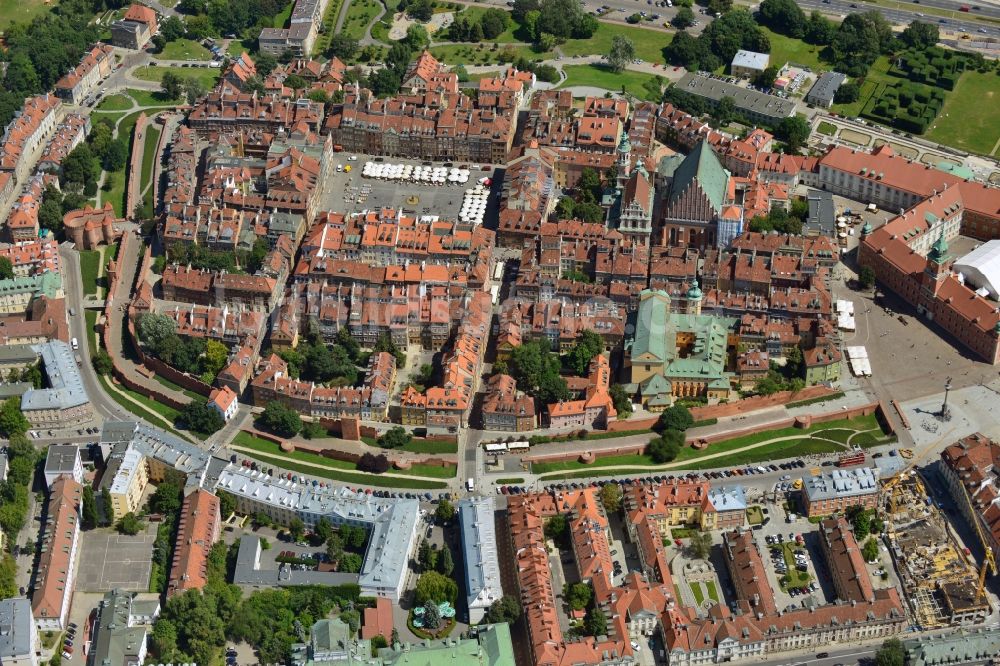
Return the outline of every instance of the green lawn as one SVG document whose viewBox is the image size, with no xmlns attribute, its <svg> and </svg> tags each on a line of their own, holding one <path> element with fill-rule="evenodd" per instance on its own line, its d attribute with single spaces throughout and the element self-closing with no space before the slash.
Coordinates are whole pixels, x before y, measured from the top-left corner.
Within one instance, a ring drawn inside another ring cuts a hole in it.
<svg viewBox="0 0 1000 666">
<path fill-rule="evenodd" d="M 589 39 L 570 39 L 564 44 L 560 46 L 560 51 L 566 56 L 605 54 L 610 52 L 613 38 L 618 35 L 624 36 L 631 40 L 635 48 L 637 58 L 653 63 L 664 63 L 662 49 L 670 42 L 674 31 L 655 30 L 636 26 L 613 23 L 600 22 L 598 30 Z"/>
<path fill-rule="evenodd" d="M 843 451 L 843 446 L 813 437 L 820 436 L 825 432 L 846 429 L 854 431 L 879 430 L 879 425 L 875 415 L 869 415 L 817 424 L 807 429 L 791 427 L 780 429 L 760 431 L 748 435 L 714 443 L 704 450 L 687 447 L 682 448 L 673 463 L 688 462 L 684 465 L 674 465 L 673 468 L 690 470 L 720 468 L 805 455 Z M 624 467 L 628 470 L 615 470 L 616 474 L 646 473 L 659 467 L 654 464 L 650 456 L 644 454 L 600 457 L 593 464 L 587 465 L 576 460 L 556 463 L 534 463 L 533 473 L 580 470 L 595 467 Z M 748 450 L 710 458 L 705 456 L 726 452 L 782 437 L 794 438 L 762 445 Z M 584 472 L 576 475 L 563 475 L 558 478 L 576 478 L 589 475 Z M 633 466 L 648 466 L 646 470 Z M 877 431 L 872 437 L 878 439 Z"/>
<path fill-rule="evenodd" d="M 653 95 L 645 86 L 646 82 L 654 81 L 655 77 L 651 75 L 628 71 L 617 73 L 598 65 L 570 65 L 563 67 L 567 77 L 558 87 L 563 88 L 574 86 L 590 86 L 600 88 L 614 92 L 621 92 L 623 88 L 627 92 L 641 99 L 659 98 L 659 95 Z"/>
<path fill-rule="evenodd" d="M 717 589 L 716 585 L 714 581 L 707 581 L 705 584 L 707 591 L 708 597 L 717 602 L 719 602 L 719 598 Z"/>
<path fill-rule="evenodd" d="M 322 22 L 325 31 L 319 35 L 314 46 L 314 57 L 323 54 L 334 34 L 334 29 L 343 4 L 343 0 L 332 0 L 327 7 Z"/>
<path fill-rule="evenodd" d="M 770 549 L 774 550 L 780 548 L 783 552 L 783 554 L 788 571 L 779 578 L 779 582 L 783 590 L 787 590 L 790 587 L 800 587 L 809 584 L 812 575 L 797 569 L 795 559 L 793 554 L 795 550 L 789 541 L 779 545 L 772 545 Z"/>
<path fill-rule="evenodd" d="M 178 60 L 207 61 L 212 59 L 212 55 L 210 51 L 199 43 L 193 40 L 181 38 L 165 44 L 163 51 L 155 56 L 158 60 Z"/>
<path fill-rule="evenodd" d="M 133 105 L 132 101 L 128 96 L 120 94 L 115 94 L 103 98 L 94 111 L 118 111 L 131 109 Z"/>
<path fill-rule="evenodd" d="M 144 143 L 140 177 L 140 186 L 139 191 L 144 192 L 147 186 L 151 181 L 155 160 L 157 146 L 160 136 L 161 131 L 157 125 L 150 123 L 147 127 Z"/>
<path fill-rule="evenodd" d="M 510 14 L 508 13 L 510 20 L 507 30 L 502 33 L 490 41 L 495 41 L 501 43 L 524 42 L 530 41 L 529 35 L 524 34 L 522 30 L 522 25 L 512 19 Z M 466 6 L 462 11 L 455 13 L 456 20 L 460 17 L 464 17 L 470 20 L 470 22 L 478 22 L 481 17 L 489 7 L 481 6 Z"/>
<path fill-rule="evenodd" d="M 95 330 L 97 325 L 98 313 L 96 310 L 91 310 L 87 309 L 84 313 L 87 329 L 87 340 L 89 347 L 91 357 L 97 354 L 97 344 L 95 336 Z"/>
<path fill-rule="evenodd" d="M 261 462 L 277 466 L 290 471 L 303 473 L 313 477 L 319 477 L 349 483 L 363 484 L 371 486 L 393 488 L 426 489 L 443 489 L 447 487 L 447 483 L 435 481 L 425 481 L 418 479 L 411 479 L 396 477 L 382 477 L 375 475 L 357 472 L 342 471 L 330 468 L 321 468 L 298 464 L 281 457 L 272 456 L 261 453 L 254 453 L 251 457 Z"/>
<path fill-rule="evenodd" d="M 1000 78 L 994 73 L 984 74 L 974 71 L 968 71 L 962 74 L 954 91 L 948 93 L 941 111 L 924 136 L 928 140 L 973 152 L 989 155 L 998 154 L 994 149 L 1000 139 Z"/>
<path fill-rule="evenodd" d="M 454 478 L 457 473 L 457 467 L 453 465 L 445 466 L 414 464 L 407 470 L 394 470 L 394 473 L 410 476 L 414 476 L 436 478 Z"/>
<path fill-rule="evenodd" d="M 751 506 L 746 509 L 747 521 L 751 526 L 761 524 L 763 521 L 764 516 L 761 507 L 757 506 Z"/>
<path fill-rule="evenodd" d="M 139 106 L 156 106 L 167 107 L 172 106 L 181 100 L 177 99 L 173 100 L 166 98 L 162 92 L 137 89 L 126 89 L 127 94 L 134 99 Z M 169 69 L 177 69 L 175 68 L 166 68 Z"/>
<path fill-rule="evenodd" d="M 412 440 L 411 442 L 402 447 L 402 450 L 415 453 L 438 454 L 452 454 L 457 453 L 458 448 L 456 442 Z"/>
<path fill-rule="evenodd" d="M 363 477 L 373 476 L 357 470 L 357 466 L 352 462 L 330 458 L 302 451 L 283 452 L 277 444 L 242 431 L 233 440 L 233 445 L 242 446 L 263 454 L 281 457 L 322 466 L 327 468 L 357 472 L 358 476 Z M 457 472 L 457 467 L 451 466 L 446 468 L 430 465 L 413 465 L 410 470 L 394 470 L 393 473 L 408 476 L 421 476 L 437 478 L 453 478 Z M 304 466 L 302 471 L 307 471 L 308 467 Z M 285 463 L 276 463 L 286 467 Z"/>
<path fill-rule="evenodd" d="M 235 39 L 231 40 L 226 50 L 227 54 L 235 58 L 237 58 L 245 52 L 250 53 L 256 49 L 256 38 L 249 38 L 243 40 Z"/>
<path fill-rule="evenodd" d="M 822 134 L 830 136 L 834 136 L 837 131 L 837 126 L 825 121 L 821 121 L 817 127 L 817 131 Z"/>
<path fill-rule="evenodd" d="M 380 3 L 375 0 L 352 0 L 346 16 L 346 19 L 342 27 L 341 33 L 351 38 L 360 40 L 364 37 L 367 26 L 379 12 Z"/>
<path fill-rule="evenodd" d="M 98 250 L 87 250 L 80 252 L 80 264 L 82 279 L 83 294 L 88 295 L 96 295 L 97 291 L 97 277 L 99 270 L 101 255 Z"/>
<path fill-rule="evenodd" d="M 154 377 L 156 381 L 165 387 L 183 394 L 194 400 L 204 400 L 205 397 L 193 391 L 184 388 L 157 374 Z"/>
<path fill-rule="evenodd" d="M 521 44 L 503 44 L 495 52 L 490 44 L 453 44 L 431 47 L 430 51 L 437 59 L 449 65 L 479 66 L 484 65 L 501 65 L 509 61 L 503 58 L 516 57 L 523 57 L 528 60 L 542 60 L 554 57 L 553 52 L 537 52 L 527 45 Z M 481 75 L 474 75 L 470 78 L 478 79 Z"/>
<path fill-rule="evenodd" d="M 770 64 L 779 67 L 789 62 L 807 66 L 814 71 L 827 70 L 831 68 L 831 64 L 821 59 L 820 53 L 824 47 L 809 44 L 801 40 L 782 35 L 762 26 L 761 30 L 768 36 L 771 45 L 770 56 Z"/>
<path fill-rule="evenodd" d="M 698 582 L 689 583 L 689 587 L 694 595 L 697 606 L 701 606 L 705 598 L 705 594 L 703 588 L 702 583 Z"/>
<path fill-rule="evenodd" d="M 15 21 L 22 24 L 30 23 L 32 19 L 49 11 L 56 3 L 48 3 L 43 0 L 0 0 L 0 31 L 5 30 Z"/>
<path fill-rule="evenodd" d="M 183 79 L 198 79 L 208 90 L 214 87 L 220 75 L 220 68 L 202 67 L 181 68 L 162 66 L 144 66 L 134 71 L 134 76 L 139 79 L 148 81 L 161 82 L 164 74 L 169 71 L 174 73 Z"/>
<path fill-rule="evenodd" d="M 294 4 L 294 2 L 289 2 L 282 11 L 273 18 L 272 27 L 279 29 L 287 27 Z"/>
<path fill-rule="evenodd" d="M 495 483 L 500 485 L 511 484 L 524 484 L 524 479 L 520 477 L 510 477 L 498 479 Z"/>
<path fill-rule="evenodd" d="M 104 386 L 105 392 L 121 406 L 127 412 L 141 417 L 157 427 L 162 428 L 180 437 L 185 437 L 172 426 L 164 424 L 163 420 L 155 415 L 154 411 L 148 410 L 126 398 L 121 393 L 125 393 L 141 402 L 149 402 L 147 399 L 121 385 L 115 385 L 113 389 L 109 377 L 98 375 L 99 380 Z"/>
</svg>

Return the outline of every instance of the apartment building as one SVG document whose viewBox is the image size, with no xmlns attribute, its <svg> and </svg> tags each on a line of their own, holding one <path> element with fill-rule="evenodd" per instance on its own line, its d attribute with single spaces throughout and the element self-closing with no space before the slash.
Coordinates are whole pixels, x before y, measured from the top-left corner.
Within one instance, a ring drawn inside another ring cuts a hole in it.
<svg viewBox="0 0 1000 666">
<path fill-rule="evenodd" d="M 41 649 L 38 631 L 32 614 L 31 601 L 21 598 L 0 599 L 0 661 L 6 666 L 38 666 Z"/>
<path fill-rule="evenodd" d="M 296 0 L 293 10 L 290 16 L 288 28 L 264 28 L 257 39 L 261 51 L 277 57 L 289 51 L 299 58 L 306 58 L 310 56 L 323 19 L 324 13 L 329 0 Z"/>
<path fill-rule="evenodd" d="M 465 574 L 466 603 L 469 611 L 470 623 L 480 623 L 492 604 L 504 595 L 501 583 L 494 515 L 495 505 L 493 496 L 477 498 L 466 498 L 458 503 L 459 522 L 462 548 L 462 564 Z"/>
<path fill-rule="evenodd" d="M 876 508 L 879 486 L 876 472 L 871 468 L 861 467 L 852 469 L 839 469 L 813 476 L 806 480 L 801 493 L 806 516 L 828 515 L 845 511 L 851 507 Z"/>
<path fill-rule="evenodd" d="M 0 172 L 10 172 L 14 182 L 23 181 L 28 175 L 28 164 L 35 151 L 41 147 L 55 129 L 59 109 L 61 102 L 57 96 L 47 93 L 39 96 L 27 98 L 22 107 L 6 127 L 0 140 Z"/>
<path fill-rule="evenodd" d="M 80 522 L 80 509 L 82 502 L 83 486 L 68 476 L 62 476 L 53 483 L 50 490 L 40 558 L 38 562 L 32 605 L 32 611 L 38 631 L 60 631 L 66 628 L 69 609 L 74 589 L 79 544 Z"/>
<path fill-rule="evenodd" d="M 36 171 L 41 172 L 53 172 L 57 170 L 67 155 L 78 145 L 82 143 L 91 130 L 90 118 L 80 114 L 70 113 L 65 116 L 46 146 L 36 165 Z"/>
<path fill-rule="evenodd" d="M 117 520 L 130 513 L 137 513 L 141 507 L 142 496 L 149 482 L 149 475 L 144 455 L 135 447 L 128 446 L 113 452 L 109 460 L 102 482 L 102 491 L 108 494 L 112 508 L 113 519 Z"/>
<path fill-rule="evenodd" d="M 220 503 L 218 497 L 205 489 L 197 488 L 185 496 L 181 509 L 177 529 L 177 534 L 167 588 L 167 598 L 190 589 L 202 589 L 207 583 L 207 570 L 209 554 L 214 544 L 219 538 L 221 531 Z"/>
<path fill-rule="evenodd" d="M 533 398 L 517 390 L 516 381 L 508 375 L 498 374 L 493 376 L 487 381 L 486 393 L 481 410 L 482 426 L 484 430 L 504 432 L 524 432 L 534 430 L 539 426 Z"/>
<path fill-rule="evenodd" d="M 974 433 L 955 442 L 942 451 L 938 467 L 956 506 L 967 521 L 977 523 L 995 551 L 1000 553 L 1000 527 L 996 515 L 1000 510 L 996 501 L 1000 494 L 1000 444 L 981 433 Z"/>
<path fill-rule="evenodd" d="M 54 90 L 56 95 L 68 104 L 79 105 L 97 86 L 102 80 L 111 74 L 115 64 L 112 45 L 98 44 L 91 48 L 83 57 L 80 64 L 56 82 Z"/>
<path fill-rule="evenodd" d="M 63 476 L 68 476 L 81 485 L 84 481 L 84 473 L 79 448 L 76 444 L 68 444 L 62 445 L 56 444 L 48 447 L 45 464 L 43 470 L 47 488 L 51 489 L 56 480 Z"/>
</svg>

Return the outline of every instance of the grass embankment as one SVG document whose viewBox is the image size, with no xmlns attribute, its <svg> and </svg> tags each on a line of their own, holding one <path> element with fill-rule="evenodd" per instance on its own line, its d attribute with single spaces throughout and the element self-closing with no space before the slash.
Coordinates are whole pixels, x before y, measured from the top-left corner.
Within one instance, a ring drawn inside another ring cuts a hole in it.
<svg viewBox="0 0 1000 666">
<path fill-rule="evenodd" d="M 805 430 L 793 427 L 758 432 L 714 443 L 704 450 L 687 447 L 682 448 L 675 460 L 665 465 L 657 465 L 649 454 L 612 456 L 598 459 L 589 465 L 576 461 L 533 464 L 532 471 L 537 474 L 607 467 L 620 467 L 629 469 L 607 470 L 606 474 L 629 473 L 644 473 L 650 470 L 638 470 L 635 466 L 644 466 L 654 469 L 712 469 L 807 455 L 842 451 L 846 448 L 841 444 L 824 439 L 825 432 L 842 430 L 849 430 L 853 433 L 871 434 L 865 431 L 880 430 L 876 417 L 871 415 L 817 424 Z M 761 444 L 743 452 L 738 449 L 757 444 Z M 577 478 L 584 475 L 565 476 L 560 478 Z M 731 451 L 729 455 L 716 455 Z M 781 440 L 764 444 L 775 439 Z M 683 465 L 677 463 L 691 463 Z"/>
<path fill-rule="evenodd" d="M 180 68 L 165 66 L 143 66 L 135 70 L 133 74 L 138 79 L 160 83 L 165 73 L 172 72 L 183 79 L 197 79 L 202 83 L 206 90 L 213 89 L 220 75 L 221 68 L 203 67 Z"/>
<path fill-rule="evenodd" d="M 357 471 L 356 465 L 352 462 L 328 458 L 299 451 L 284 452 L 277 444 L 241 431 L 233 440 L 232 446 L 252 450 L 247 456 L 270 465 L 274 465 L 290 471 L 351 483 L 355 483 L 383 487 L 420 488 L 434 489 L 447 487 L 444 483 L 414 479 L 381 476 Z M 407 472 L 411 475 L 431 476 L 423 473 L 428 466 L 416 466 Z M 403 471 L 397 471 L 391 473 L 406 475 Z"/>
<path fill-rule="evenodd" d="M 578 86 L 596 87 L 613 92 L 619 92 L 624 91 L 640 99 L 647 100 L 659 99 L 660 94 L 654 90 L 655 76 L 631 71 L 615 72 L 603 65 L 568 65 L 563 68 L 567 78 L 557 87 L 562 88 Z"/>
<path fill-rule="evenodd" d="M 350 38 L 359 40 L 364 37 L 368 25 L 380 11 L 380 3 L 376 0 L 352 0 L 340 33 Z"/>
</svg>

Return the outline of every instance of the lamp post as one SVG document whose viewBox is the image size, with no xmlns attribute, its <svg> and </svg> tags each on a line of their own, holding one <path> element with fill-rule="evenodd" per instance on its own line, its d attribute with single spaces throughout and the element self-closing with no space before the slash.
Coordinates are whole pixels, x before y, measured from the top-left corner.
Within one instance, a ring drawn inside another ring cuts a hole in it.
<svg viewBox="0 0 1000 666">
<path fill-rule="evenodd" d="M 945 385 L 945 393 L 940 416 L 941 420 L 946 421 L 950 421 L 950 414 L 947 406 L 949 393 L 952 387 L 951 384 L 951 377 L 947 377 Z"/>
</svg>

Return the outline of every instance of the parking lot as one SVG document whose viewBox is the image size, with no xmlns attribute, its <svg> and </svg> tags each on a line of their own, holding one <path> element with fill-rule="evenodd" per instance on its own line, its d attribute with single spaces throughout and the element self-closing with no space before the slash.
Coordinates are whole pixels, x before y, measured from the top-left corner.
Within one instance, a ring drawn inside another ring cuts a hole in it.
<svg viewBox="0 0 1000 666">
<path fill-rule="evenodd" d="M 334 165 L 330 176 L 325 185 L 320 209 L 348 213 L 389 208 L 419 215 L 436 215 L 449 220 L 458 219 L 465 191 L 475 186 L 476 181 L 484 177 L 492 178 L 490 203 L 484 221 L 485 225 L 495 228 L 498 212 L 500 171 L 494 171 L 491 165 L 466 165 L 472 172 L 469 182 L 462 184 L 443 184 L 439 185 L 383 180 L 362 177 L 362 166 L 368 161 L 382 160 L 387 163 L 420 165 L 429 163 L 393 157 L 384 158 L 338 153 L 333 156 Z M 342 169 L 351 166 L 350 173 Z"/>
<path fill-rule="evenodd" d="M 118 588 L 130 591 L 146 591 L 149 584 L 153 543 L 156 537 L 157 523 L 148 523 L 142 532 L 133 537 L 102 529 L 82 533 L 82 545 L 77 583 L 78 590 L 90 592 L 103 592 Z"/>
</svg>

